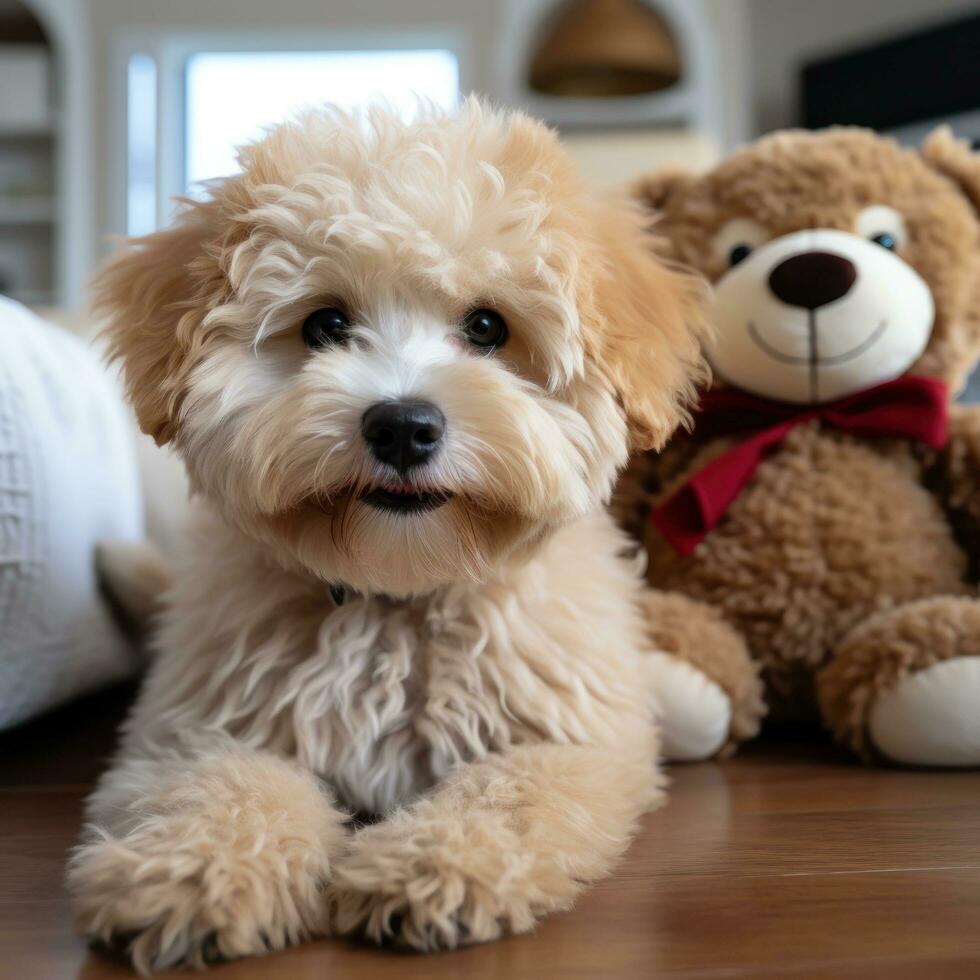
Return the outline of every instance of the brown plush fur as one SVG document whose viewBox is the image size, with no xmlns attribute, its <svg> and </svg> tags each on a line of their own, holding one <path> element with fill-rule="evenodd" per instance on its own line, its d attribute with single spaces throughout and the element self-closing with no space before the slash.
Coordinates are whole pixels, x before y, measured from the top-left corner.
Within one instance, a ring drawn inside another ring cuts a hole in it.
<svg viewBox="0 0 980 980">
<path fill-rule="evenodd" d="M 819 709 L 840 739 L 863 748 L 867 693 L 938 657 L 970 654 L 952 639 L 948 654 L 933 646 L 934 619 L 960 609 L 958 622 L 976 614 L 976 599 L 934 599 L 939 596 L 976 596 L 976 536 L 980 523 L 980 412 L 964 406 L 955 415 L 948 447 L 934 453 L 900 440 L 869 441 L 811 424 L 796 429 L 760 467 L 721 522 L 688 559 L 677 556 L 649 520 L 649 506 L 665 498 L 695 470 L 732 444 L 720 439 L 698 446 L 680 436 L 662 454 L 639 457 L 620 485 L 617 504 L 621 520 L 640 537 L 649 554 L 649 582 L 705 602 L 721 611 L 763 669 L 773 711 L 798 718 L 815 716 L 814 676 L 824 666 Z M 918 153 L 862 130 L 840 129 L 817 133 L 789 132 L 768 137 L 740 152 L 703 177 L 657 174 L 637 184 L 636 193 L 659 215 L 657 229 L 669 242 L 671 256 L 714 281 L 728 268 L 711 247 L 716 232 L 733 218 L 752 218 L 776 237 L 809 227 L 853 231 L 856 214 L 869 205 L 886 204 L 903 214 L 910 234 L 899 255 L 923 277 L 935 299 L 936 314 L 929 345 L 909 373 L 942 377 L 955 393 L 976 363 L 980 348 L 980 161 L 946 131 L 935 132 Z M 748 685 L 752 672 L 733 641 L 722 648 L 733 650 L 729 667 L 699 661 L 697 665 L 731 691 L 728 674 L 735 664 Z M 677 627 L 695 633 L 704 627 L 690 616 Z M 873 633 L 861 632 L 862 624 L 878 615 Z M 689 642 L 678 638 L 673 647 L 682 650 Z"/>
</svg>

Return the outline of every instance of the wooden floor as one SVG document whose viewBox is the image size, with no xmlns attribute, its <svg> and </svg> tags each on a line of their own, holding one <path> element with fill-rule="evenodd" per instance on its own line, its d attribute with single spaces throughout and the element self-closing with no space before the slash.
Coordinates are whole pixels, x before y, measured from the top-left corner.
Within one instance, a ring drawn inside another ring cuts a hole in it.
<svg viewBox="0 0 980 980">
<path fill-rule="evenodd" d="M 549 919 L 534 935 L 430 957 L 383 952 L 339 941 L 324 941 L 261 960 L 243 961 L 212 968 L 215 980 L 324 980 L 328 978 L 597 978 L 623 977 L 924 978 L 980 978 L 980 774 L 861 770 L 817 740 L 782 738 L 759 744 L 732 762 L 675 768 L 669 805 L 651 816 L 616 877 L 590 890 L 573 912 Z M 103 694 L 48 719 L 0 736 L 0 977 L 16 980 L 106 979 L 131 975 L 126 968 L 92 953 L 72 934 L 70 915 L 61 887 L 64 854 L 76 835 L 81 801 L 103 763 L 128 692 Z"/>
</svg>

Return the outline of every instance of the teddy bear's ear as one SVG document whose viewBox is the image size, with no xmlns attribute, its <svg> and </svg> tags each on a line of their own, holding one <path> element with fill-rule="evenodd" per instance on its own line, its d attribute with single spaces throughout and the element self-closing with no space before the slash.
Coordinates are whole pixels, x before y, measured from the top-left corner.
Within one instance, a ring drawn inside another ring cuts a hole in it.
<svg viewBox="0 0 980 980">
<path fill-rule="evenodd" d="M 172 227 L 141 238 L 128 240 L 107 262 L 93 281 L 93 309 L 106 318 L 103 333 L 107 341 L 110 359 L 121 361 L 124 382 L 142 430 L 162 445 L 173 438 L 176 428 L 176 416 L 192 363 L 191 352 L 196 339 L 195 330 L 206 311 L 203 297 L 209 259 L 203 248 L 210 231 L 214 202 L 194 203 L 184 211 Z"/>
<path fill-rule="evenodd" d="M 933 131 L 924 142 L 920 152 L 924 159 L 935 169 L 958 185 L 960 189 L 971 202 L 976 210 L 980 213 L 980 153 L 973 152 L 968 141 L 956 139 L 950 127 L 944 126 Z"/>
<path fill-rule="evenodd" d="M 980 257 L 972 251 L 968 260 L 972 267 L 967 279 L 966 305 L 955 321 L 955 327 L 936 328 L 928 349 L 919 364 L 920 370 L 944 375 L 954 390 L 960 390 L 980 358 L 980 277 L 976 274 L 980 265 Z M 956 139 L 949 127 L 945 126 L 932 132 L 923 143 L 920 152 L 925 162 L 955 185 L 973 206 L 980 218 L 980 153 L 974 152 L 967 141 Z"/>
<path fill-rule="evenodd" d="M 680 169 L 665 169 L 637 179 L 630 189 L 631 195 L 649 210 L 660 212 L 666 207 L 670 200 L 694 183 L 695 177 L 690 173 Z"/>
<path fill-rule="evenodd" d="M 633 450 L 660 449 L 678 425 L 688 420 L 688 406 L 694 402 L 698 385 L 707 381 L 708 373 L 701 346 L 708 330 L 703 311 L 706 287 L 698 277 L 667 266 L 658 256 L 658 241 L 645 230 L 646 218 L 633 201 L 609 200 L 603 206 L 599 231 L 602 259 L 584 307 L 583 323 L 587 355 L 618 395 L 628 425 Z"/>
</svg>

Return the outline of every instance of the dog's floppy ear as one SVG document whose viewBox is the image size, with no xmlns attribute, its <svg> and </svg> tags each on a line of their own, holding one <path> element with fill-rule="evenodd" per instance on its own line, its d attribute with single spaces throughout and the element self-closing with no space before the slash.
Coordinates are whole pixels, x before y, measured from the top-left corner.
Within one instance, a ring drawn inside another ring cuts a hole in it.
<svg viewBox="0 0 980 980">
<path fill-rule="evenodd" d="M 193 359 L 196 329 L 205 312 L 208 281 L 213 278 L 213 262 L 205 252 L 205 243 L 211 231 L 215 203 L 190 203 L 171 228 L 126 242 L 99 272 L 93 284 L 94 310 L 107 318 L 103 333 L 107 337 L 110 359 L 121 361 L 125 384 L 142 430 L 162 445 L 174 437 L 177 414 Z"/>
<path fill-rule="evenodd" d="M 708 379 L 708 370 L 701 349 L 708 330 L 703 312 L 706 288 L 699 278 L 667 266 L 656 254 L 656 240 L 644 229 L 645 217 L 634 203 L 614 199 L 601 211 L 599 236 L 603 255 L 593 288 L 590 316 L 585 318 L 586 353 L 606 376 L 621 400 L 635 450 L 660 449 L 678 425 L 688 420 L 687 408 L 696 398 L 697 386 Z"/>
</svg>

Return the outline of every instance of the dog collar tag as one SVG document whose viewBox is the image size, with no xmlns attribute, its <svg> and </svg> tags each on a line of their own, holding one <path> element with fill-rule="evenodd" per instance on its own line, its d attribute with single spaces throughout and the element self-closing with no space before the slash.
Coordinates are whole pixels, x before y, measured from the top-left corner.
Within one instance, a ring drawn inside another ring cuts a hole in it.
<svg viewBox="0 0 980 980">
<path fill-rule="evenodd" d="M 337 607 L 342 606 L 346 600 L 347 594 L 345 587 L 339 584 L 331 584 L 329 588 L 329 592 L 332 600 Z"/>
</svg>

